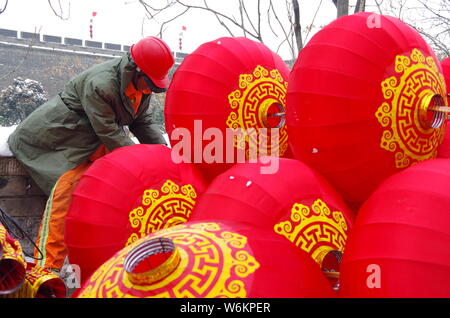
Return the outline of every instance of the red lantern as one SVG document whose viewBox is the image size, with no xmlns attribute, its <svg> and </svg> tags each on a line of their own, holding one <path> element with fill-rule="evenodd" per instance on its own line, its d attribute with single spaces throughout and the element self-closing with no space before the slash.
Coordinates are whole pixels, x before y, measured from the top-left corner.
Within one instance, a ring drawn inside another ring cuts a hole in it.
<svg viewBox="0 0 450 318">
<path fill-rule="evenodd" d="M 339 18 L 318 32 L 301 51 L 290 76 L 287 100 L 287 122 L 291 147 L 296 157 L 316 169 L 332 183 L 351 206 L 358 207 L 385 178 L 419 161 L 436 157 L 437 147 L 443 140 L 445 115 L 441 112 L 429 111 L 429 106 L 444 104 L 445 86 L 440 64 L 429 46 L 416 31 L 396 18 L 369 13 L 360 13 Z"/>
<path fill-rule="evenodd" d="M 189 161 L 197 164 L 208 180 L 229 168 L 236 162 L 244 162 L 246 158 L 252 158 L 253 148 L 257 155 L 287 155 L 288 151 L 287 131 L 285 126 L 284 113 L 289 69 L 281 58 L 263 44 L 241 37 L 231 38 L 227 37 L 205 43 L 185 58 L 175 73 L 167 93 L 165 108 L 165 124 L 173 149 L 184 154 Z M 260 128 L 265 128 L 270 130 L 261 132 Z M 278 132 L 278 143 L 274 133 Z"/>
<path fill-rule="evenodd" d="M 22 248 L 19 242 L 10 236 L 2 224 L 0 222 L 0 295 L 5 295 L 13 293 L 20 288 L 24 281 L 26 272 L 26 263 L 22 252 Z"/>
<path fill-rule="evenodd" d="M 333 297 L 334 293 L 319 270 L 306 254 L 293 247 L 288 241 L 269 231 L 234 222 L 188 222 L 188 223 L 154 233 L 126 247 L 99 268 L 86 283 L 77 296 L 82 297 L 98 298 L 149 297 L 192 298 L 281 297 Z"/>
<path fill-rule="evenodd" d="M 341 296 L 346 297 L 450 297 L 450 278 L 447 271 L 450 266 L 450 215 L 449 211 L 450 199 L 449 189 L 450 185 L 450 159 L 434 159 L 415 165 L 387 179 L 362 206 L 350 235 L 341 267 Z"/>
<path fill-rule="evenodd" d="M 255 227 L 268 229 L 287 239 L 300 249 L 306 252 L 323 268 L 328 267 L 322 262 L 330 252 L 343 251 L 347 236 L 351 229 L 353 216 L 339 195 L 327 182 L 323 177 L 303 163 L 297 160 L 282 158 L 272 158 L 270 167 L 266 162 L 269 158 L 261 158 L 258 163 L 248 163 L 238 164 L 214 179 L 197 204 L 192 215 L 192 220 L 229 220 L 247 223 Z M 334 266 L 333 270 L 339 270 Z"/>
<path fill-rule="evenodd" d="M 191 164 L 175 164 L 171 158 L 171 149 L 161 145 L 145 145 L 141 144 L 118 149 L 96 161 L 81 178 L 79 184 L 74 192 L 72 202 L 66 220 L 65 240 L 68 248 L 70 262 L 79 265 L 84 279 L 117 251 L 149 233 L 187 221 L 199 195 L 204 191 L 205 185 L 202 178 Z"/>
<path fill-rule="evenodd" d="M 21 285 L 20 289 L 13 293 L 5 296 L 9 298 L 65 298 L 67 293 L 67 289 L 62 279 L 49 270 L 31 263 L 27 263 L 26 275 L 24 283 Z"/>
<path fill-rule="evenodd" d="M 447 128 L 444 136 L 444 140 L 438 149 L 438 157 L 445 158 L 450 158 L 450 130 L 448 129 Z M 450 105 L 450 58 L 448 58 L 441 61 L 441 64 L 446 85 L 447 89 L 447 95 L 448 105 Z"/>
</svg>

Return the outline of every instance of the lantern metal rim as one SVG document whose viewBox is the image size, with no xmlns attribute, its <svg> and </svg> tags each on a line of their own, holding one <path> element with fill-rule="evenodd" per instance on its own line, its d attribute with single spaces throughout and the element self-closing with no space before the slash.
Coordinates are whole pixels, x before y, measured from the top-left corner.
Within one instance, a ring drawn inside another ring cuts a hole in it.
<svg viewBox="0 0 450 318">
<path fill-rule="evenodd" d="M 154 283 L 161 280 L 166 277 L 178 267 L 181 259 L 178 249 L 172 240 L 168 238 L 161 237 L 148 240 L 137 246 L 128 254 L 124 262 L 124 269 L 129 280 L 133 283 L 139 285 L 145 285 Z M 134 271 L 137 265 L 138 265 L 143 261 L 154 255 L 160 254 L 161 253 L 172 253 L 163 263 L 148 271 L 140 273 L 135 273 Z"/>
<path fill-rule="evenodd" d="M 433 116 L 430 123 L 422 123 L 423 126 L 430 126 L 425 128 L 430 128 L 436 129 L 441 127 L 443 123 L 447 120 L 447 113 L 450 112 L 449 107 L 445 106 L 445 99 L 441 95 L 437 94 L 428 94 L 423 98 L 421 108 L 420 106 L 419 110 L 425 113 L 431 111 L 433 114 Z"/>
<path fill-rule="evenodd" d="M 342 257 L 343 255 L 342 251 L 329 248 L 327 248 L 319 255 L 320 259 L 319 263 L 321 267 L 322 272 L 332 285 L 333 290 L 338 291 L 340 287 L 340 265 L 342 261 Z M 336 260 L 337 264 L 337 268 L 325 268 L 323 263 L 326 257 L 328 257 L 329 256 L 333 256 Z"/>
<path fill-rule="evenodd" d="M 278 102 L 273 102 L 273 100 L 269 100 L 268 102 L 264 103 L 263 104 L 260 113 L 262 124 L 267 128 L 282 128 L 285 124 L 286 119 L 285 116 L 285 106 Z M 269 117 L 278 117 L 280 118 L 280 122 L 274 127 L 271 126 L 268 121 Z M 276 105 L 278 108 L 278 113 L 268 114 L 269 109 L 272 105 Z"/>
</svg>

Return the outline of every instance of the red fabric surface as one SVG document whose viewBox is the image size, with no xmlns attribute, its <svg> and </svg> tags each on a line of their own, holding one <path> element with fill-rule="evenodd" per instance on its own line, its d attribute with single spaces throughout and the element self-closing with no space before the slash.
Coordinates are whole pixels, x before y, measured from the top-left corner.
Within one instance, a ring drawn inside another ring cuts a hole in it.
<svg viewBox="0 0 450 318">
<path fill-rule="evenodd" d="M 163 196 L 163 190 L 168 190 L 173 188 L 163 185 L 169 180 L 175 183 L 179 188 L 176 192 L 180 195 L 183 186 L 191 184 L 198 197 L 203 192 L 206 186 L 200 173 L 190 164 L 176 164 L 172 161 L 170 148 L 160 145 L 135 145 L 121 148 L 95 161 L 82 177 L 79 184 L 74 192 L 72 201 L 66 220 L 65 239 L 68 249 L 70 262 L 79 265 L 81 269 L 82 280 L 86 279 L 94 270 L 116 252 L 124 247 L 131 235 L 143 226 L 147 226 L 153 222 L 160 228 L 171 226 L 172 222 L 178 223 L 183 222 L 176 213 L 184 208 L 184 204 L 180 198 L 167 198 L 159 203 L 155 202 L 155 207 L 143 204 L 143 195 L 145 190 L 153 189 L 159 192 L 158 198 Z M 132 211 L 139 207 L 143 207 L 142 217 L 147 216 L 135 229 L 130 219 Z M 163 204 L 170 204 L 166 209 L 161 208 Z M 190 217 L 186 215 L 184 221 Z M 153 208 L 158 209 L 150 212 Z M 159 214 L 164 211 L 163 215 Z"/>
<path fill-rule="evenodd" d="M 438 157 L 445 158 L 450 158 L 450 130 L 448 129 L 447 129 L 445 134 L 443 143 L 439 146 L 438 151 Z M 450 58 L 447 58 L 443 60 L 441 62 L 442 69 L 445 80 L 447 89 L 447 94 L 450 94 Z M 448 96 L 447 99 L 447 105 L 449 105 L 450 107 L 450 96 Z"/>
<path fill-rule="evenodd" d="M 335 297 L 335 293 L 330 287 L 324 276 L 307 254 L 297 249 L 286 240 L 270 231 L 231 221 L 219 222 L 209 221 L 204 223 L 196 222 L 189 222 L 162 232 L 154 233 L 127 247 L 113 256 L 98 272 L 89 279 L 77 295 L 83 297 L 178 297 L 243 297 Z M 164 279 L 151 284 L 141 285 L 127 283 L 126 274 L 123 264 L 126 257 L 134 248 L 144 242 L 161 236 L 173 239 L 180 252 L 181 260 L 174 272 Z"/>
<path fill-rule="evenodd" d="M 210 180 L 233 165 L 229 163 L 208 163 L 202 156 L 202 150 L 211 142 L 208 140 L 202 141 L 202 134 L 209 128 L 219 128 L 225 137 L 225 131 L 228 126 L 227 121 L 232 110 L 229 100 L 229 95 L 239 88 L 239 82 L 245 74 L 252 74 L 258 65 L 262 66 L 269 71 L 276 70 L 280 73 L 286 83 L 289 76 L 289 70 L 281 58 L 264 45 L 246 38 L 237 37 L 233 38 L 225 37 L 203 44 L 185 58 L 175 73 L 166 95 L 165 114 L 165 124 L 172 146 L 179 142 L 172 137 L 172 132 L 178 128 L 185 128 L 191 133 L 192 143 L 191 162 L 194 162 L 196 154 L 199 159 L 195 161 L 207 179 Z M 253 95 L 251 103 L 255 103 L 256 111 L 268 96 L 279 93 L 263 87 Z M 202 127 L 195 136 L 199 141 L 194 145 L 194 120 L 202 120 Z M 256 124 L 259 114 L 249 113 L 246 119 Z M 273 125 L 277 121 L 272 118 L 268 121 Z M 285 101 L 285 92 L 282 92 L 281 100 Z M 255 127 L 264 128 L 259 121 Z M 222 147 L 225 154 L 225 140 Z M 289 155 L 289 149 L 285 155 Z"/>
<path fill-rule="evenodd" d="M 351 228 L 353 214 L 339 195 L 320 174 L 303 163 L 293 159 L 279 158 L 278 171 L 268 174 L 262 174 L 260 170 L 269 165 L 258 160 L 258 163 L 246 163 L 238 164 L 217 177 L 210 184 L 194 209 L 191 220 L 230 220 L 248 223 L 256 227 L 272 229 L 277 222 L 290 216 L 293 203 L 300 203 L 309 205 L 317 199 L 321 199 L 328 204 L 331 209 L 343 212 Z"/>
<path fill-rule="evenodd" d="M 450 297 L 450 279 L 446 273 L 450 267 L 450 215 L 449 211 L 450 197 L 448 190 L 450 186 L 450 159 L 436 159 L 420 163 L 392 176 L 385 181 L 380 186 L 362 206 L 348 240 L 341 268 L 341 286 L 340 295 L 344 297 Z M 379 288 L 374 288 L 366 281 L 373 279 L 369 276 L 374 273 L 369 268 L 374 265 L 379 267 Z"/>
<path fill-rule="evenodd" d="M 225 220 L 242 222 L 258 228 L 266 229 L 288 239 L 294 247 L 305 251 L 318 263 L 318 267 L 327 268 L 323 261 L 324 255 L 332 250 L 344 252 L 347 236 L 351 231 L 354 213 L 349 209 L 340 196 L 326 180 L 314 170 L 303 163 L 293 159 L 279 158 L 277 171 L 269 174 L 261 174 L 262 169 L 267 168 L 267 164 L 261 161 L 268 158 L 264 157 L 257 163 L 245 163 L 236 165 L 214 179 L 200 199 L 193 212 L 191 220 Z M 324 202 L 322 206 L 316 205 L 320 202 Z M 301 211 L 295 208 L 301 206 Z M 333 267 L 336 271 L 340 267 Z M 327 209 L 321 209 L 325 205 Z"/>
<path fill-rule="evenodd" d="M 431 57 L 437 65 L 438 71 L 442 71 L 432 50 L 421 36 L 414 30 L 396 18 L 385 16 L 379 16 L 380 26 L 369 27 L 368 22 L 373 13 L 359 13 L 337 19 L 317 33 L 301 51 L 290 75 L 287 99 L 287 112 L 286 116 L 290 142 L 295 158 L 300 159 L 320 172 L 332 183 L 351 206 L 358 208 L 383 179 L 401 170 L 396 164 L 399 154 L 395 152 L 402 148 L 398 143 L 391 145 L 396 151 L 389 151 L 381 147 L 382 136 L 390 137 L 375 115 L 387 99 L 383 96 L 382 83 L 391 76 L 401 77 L 400 69 L 394 69 L 398 56 L 410 56 L 414 49 L 418 50 L 426 57 Z M 414 102 L 412 106 L 413 112 L 418 111 L 419 103 Z M 426 81 L 421 83 L 422 87 L 414 94 L 421 94 L 423 87 L 427 86 Z M 436 157 L 435 146 L 427 157 Z M 411 159 L 405 166 L 415 163 L 417 159 Z M 411 137 L 406 133 L 402 140 Z M 397 123 L 397 127 L 401 127 L 401 123 Z"/>
<path fill-rule="evenodd" d="M 450 57 L 441 61 L 442 71 L 443 69 L 443 74 L 445 79 L 447 90 L 447 94 L 450 94 Z M 450 95 L 448 98 L 448 105 L 450 105 Z"/>
</svg>

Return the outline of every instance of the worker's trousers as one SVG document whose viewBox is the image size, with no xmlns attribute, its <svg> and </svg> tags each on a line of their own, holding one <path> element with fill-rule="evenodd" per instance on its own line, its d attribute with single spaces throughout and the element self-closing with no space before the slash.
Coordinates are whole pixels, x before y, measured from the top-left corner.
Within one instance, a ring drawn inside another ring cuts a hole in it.
<svg viewBox="0 0 450 318">
<path fill-rule="evenodd" d="M 65 259 L 67 255 L 67 248 L 64 241 L 65 225 L 65 218 L 68 212 L 72 198 L 72 194 L 79 182 L 81 177 L 94 161 L 108 152 L 103 145 L 85 162 L 63 174 L 58 180 L 51 192 L 46 205 L 41 222 L 36 244 L 39 249 L 35 249 L 34 255 L 37 260 L 37 264 L 43 267 L 60 270 L 64 264 Z"/>
<path fill-rule="evenodd" d="M 65 258 L 67 255 L 67 249 L 64 240 L 65 219 L 70 205 L 73 191 L 78 184 L 80 178 L 85 171 L 90 166 L 91 162 L 86 162 L 73 169 L 68 171 L 61 176 L 53 188 L 47 201 L 40 227 L 36 244 L 39 250 L 35 249 L 34 255 L 38 260 L 38 265 L 48 268 L 59 269 L 63 266 Z"/>
</svg>

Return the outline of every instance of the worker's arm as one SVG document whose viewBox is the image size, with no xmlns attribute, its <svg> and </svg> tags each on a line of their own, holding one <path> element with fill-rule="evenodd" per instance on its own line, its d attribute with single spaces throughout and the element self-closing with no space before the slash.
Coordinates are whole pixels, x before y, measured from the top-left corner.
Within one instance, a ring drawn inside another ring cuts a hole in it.
<svg viewBox="0 0 450 318">
<path fill-rule="evenodd" d="M 142 113 L 129 127 L 131 132 L 136 136 L 140 143 L 145 144 L 162 144 L 166 145 L 165 140 L 157 124 L 153 123 L 150 109 L 147 109 L 147 111 Z"/>
<path fill-rule="evenodd" d="M 115 113 L 111 105 L 112 101 L 108 99 L 108 96 L 99 88 L 94 86 L 91 82 L 86 85 L 85 93 L 80 98 L 81 103 L 88 118 L 96 134 L 102 143 L 111 151 L 118 148 L 135 144 L 134 143 L 117 122 Z"/>
</svg>

